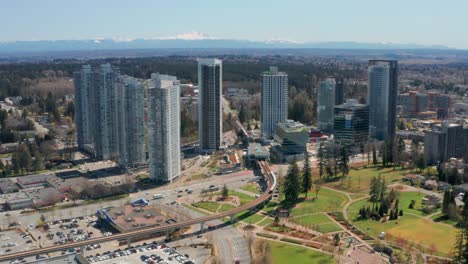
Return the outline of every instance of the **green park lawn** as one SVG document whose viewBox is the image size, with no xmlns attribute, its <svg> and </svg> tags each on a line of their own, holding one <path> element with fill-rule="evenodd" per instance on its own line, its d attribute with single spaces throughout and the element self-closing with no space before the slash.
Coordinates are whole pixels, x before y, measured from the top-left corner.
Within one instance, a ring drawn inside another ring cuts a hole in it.
<svg viewBox="0 0 468 264">
<path fill-rule="evenodd" d="M 232 196 L 237 196 L 240 200 L 241 205 L 245 204 L 254 200 L 255 198 L 255 197 L 242 193 L 233 190 L 229 190 L 229 195 Z"/>
<path fill-rule="evenodd" d="M 302 247 L 273 241 L 269 241 L 271 249 L 273 262 L 274 264 L 305 263 L 313 263 L 321 264 L 336 263 L 331 256 L 309 249 Z"/>
<path fill-rule="evenodd" d="M 341 211 L 344 206 L 349 199 L 343 194 L 329 189 L 321 188 L 318 195 L 317 199 L 315 199 L 315 192 L 309 192 L 308 195 L 309 199 L 303 201 L 298 203 L 292 210 L 292 216 L 299 216 L 313 213 L 324 212 Z"/>
<path fill-rule="evenodd" d="M 317 214 L 306 215 L 292 218 L 292 221 L 300 225 L 314 229 L 317 229 L 317 231 L 325 233 L 333 232 L 342 230 L 342 228 L 334 222 L 327 216 L 322 213 L 315 213 Z"/>
<path fill-rule="evenodd" d="M 257 185 L 255 184 L 247 184 L 249 185 L 245 185 L 241 187 L 240 188 L 240 189 L 250 192 L 254 194 L 260 194 L 260 191 Z"/>
<path fill-rule="evenodd" d="M 208 215 L 210 213 L 205 212 L 207 211 L 201 210 L 199 208 L 192 206 L 188 204 L 182 203 L 182 207 L 183 206 L 187 208 L 197 212 L 204 215 Z"/>
<path fill-rule="evenodd" d="M 367 168 L 355 169 L 351 169 L 348 176 L 350 180 L 332 182 L 326 184 L 331 187 L 345 190 L 352 193 L 365 193 L 369 190 L 371 179 L 376 176 L 381 175 L 386 180 L 387 184 L 393 183 L 401 179 L 406 174 L 410 171 L 406 169 L 402 170 L 398 169 L 394 170 L 393 168 L 384 168 L 382 169 L 374 167 L 369 167 Z"/>
<path fill-rule="evenodd" d="M 397 194 L 399 201 L 399 209 L 403 210 L 404 215 L 406 213 L 413 214 L 419 216 L 425 216 L 421 210 L 423 206 L 421 202 L 425 195 L 425 194 L 417 192 L 399 192 Z M 348 214 L 351 220 L 355 219 L 358 215 L 359 209 L 363 206 L 368 207 L 366 206 L 372 207 L 372 203 L 367 200 L 368 199 L 364 199 L 353 203 L 348 209 Z M 415 204 L 413 209 L 408 208 L 412 200 L 415 200 Z"/>
<path fill-rule="evenodd" d="M 233 205 L 229 204 L 222 204 L 218 211 L 219 213 L 227 211 L 236 208 Z"/>
<path fill-rule="evenodd" d="M 265 216 L 258 214 L 247 215 L 250 213 L 247 211 L 239 216 L 242 222 L 249 224 L 255 224 L 259 222 L 265 218 Z"/>
<path fill-rule="evenodd" d="M 400 207 L 404 213 L 398 220 L 389 221 L 385 223 L 373 220 L 357 220 L 358 212 L 363 205 L 372 205 L 366 200 L 361 200 L 354 203 L 348 208 L 348 215 L 353 224 L 361 230 L 377 239 L 381 231 L 387 233 L 386 238 L 395 242 L 398 238 L 402 238 L 408 243 L 416 245 L 420 245 L 426 249 L 434 247 L 439 254 L 447 256 L 453 247 L 457 233 L 457 229 L 449 225 L 435 222 L 430 219 L 425 219 L 421 211 L 417 210 L 420 205 L 420 200 L 424 195 L 417 193 L 407 193 L 400 193 Z M 413 209 L 408 208 L 409 202 L 413 199 L 417 201 L 418 206 Z"/>
<path fill-rule="evenodd" d="M 213 202 L 204 201 L 200 201 L 195 203 L 194 202 L 193 206 L 196 207 L 209 211 L 215 213 L 219 207 L 220 205 L 219 203 Z"/>
<path fill-rule="evenodd" d="M 267 226 L 274 222 L 274 219 L 272 218 L 268 217 L 266 218 L 260 222 L 258 223 L 257 224 L 263 227 Z"/>
</svg>

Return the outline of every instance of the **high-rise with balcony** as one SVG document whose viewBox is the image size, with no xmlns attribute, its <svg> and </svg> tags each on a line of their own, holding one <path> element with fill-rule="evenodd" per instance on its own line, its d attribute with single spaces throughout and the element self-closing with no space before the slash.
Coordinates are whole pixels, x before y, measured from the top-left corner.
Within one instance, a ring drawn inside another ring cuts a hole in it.
<svg viewBox="0 0 468 264">
<path fill-rule="evenodd" d="M 397 97 L 398 75 L 398 62 L 394 60 L 370 60 L 368 70 L 368 94 L 369 116 L 369 136 L 374 139 L 379 140 L 393 140 L 395 136 L 396 124 L 396 105 Z"/>
<path fill-rule="evenodd" d="M 278 123 L 282 123 L 287 120 L 288 110 L 288 75 L 284 72 L 279 72 L 277 67 L 270 67 L 270 70 L 262 73 L 262 88 L 261 101 L 262 137 L 265 139 L 271 139 Z"/>
<path fill-rule="evenodd" d="M 181 165 L 180 140 L 180 83 L 175 76 L 165 75 L 156 73 L 151 75 L 148 91 L 149 125 L 148 124 L 149 137 L 150 179 L 157 182 L 172 182 L 180 176 Z"/>
<path fill-rule="evenodd" d="M 139 165 L 146 162 L 146 158 L 144 150 L 145 143 L 144 136 L 144 89 L 142 83 L 133 78 L 120 76 L 118 69 L 113 67 L 109 64 L 103 64 L 93 69 L 90 65 L 85 65 L 78 71 L 74 73 L 76 114 L 76 121 L 78 144 L 79 148 L 92 154 L 97 160 L 113 160 L 123 167 Z"/>
<path fill-rule="evenodd" d="M 94 120 L 94 138 L 95 158 L 103 160 L 118 160 L 118 149 L 117 110 L 117 103 L 116 105 L 117 93 L 116 84 L 119 73 L 117 68 L 113 68 L 110 64 L 101 64 L 94 72 L 94 111 L 91 112 L 92 119 Z"/>
<path fill-rule="evenodd" d="M 334 78 L 327 78 L 319 82 L 317 101 L 317 118 L 318 128 L 323 131 L 328 132 L 332 132 L 334 124 L 334 108 L 336 99 L 335 98 L 335 93 L 336 83 Z"/>
<path fill-rule="evenodd" d="M 74 72 L 75 100 L 75 117 L 77 136 L 78 149 L 91 153 L 94 152 L 94 142 L 92 113 L 93 99 L 94 76 L 90 65 L 83 65 L 79 71 Z"/>
<path fill-rule="evenodd" d="M 134 78 L 125 76 L 119 76 L 117 84 L 117 112 L 116 110 L 118 129 L 118 163 L 127 167 L 133 167 L 146 163 L 145 144 L 144 110 L 144 87 L 143 83 Z"/>
<path fill-rule="evenodd" d="M 222 119 L 223 115 L 222 110 L 222 61 L 217 59 L 198 59 L 198 67 L 199 107 L 198 116 L 199 114 L 199 145 L 201 153 L 207 153 L 219 150 L 223 142 L 223 136 Z"/>
</svg>

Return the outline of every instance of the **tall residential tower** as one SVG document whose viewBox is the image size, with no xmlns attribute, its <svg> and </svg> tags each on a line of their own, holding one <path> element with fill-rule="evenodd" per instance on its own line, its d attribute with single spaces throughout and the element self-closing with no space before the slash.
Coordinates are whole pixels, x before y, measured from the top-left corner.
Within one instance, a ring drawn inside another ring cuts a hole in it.
<svg viewBox="0 0 468 264">
<path fill-rule="evenodd" d="M 222 120 L 223 116 L 222 107 L 222 61 L 217 59 L 198 59 L 198 66 L 199 108 L 199 144 L 201 152 L 211 152 L 219 150 L 223 142 L 223 135 Z"/>
<path fill-rule="evenodd" d="M 334 78 L 327 78 L 319 82 L 318 93 L 317 98 L 318 96 L 317 103 L 317 118 L 318 128 L 323 131 L 329 132 L 333 132 L 334 116 L 334 108 L 336 99 L 335 98 L 335 93 L 336 83 Z"/>
<path fill-rule="evenodd" d="M 94 152 L 94 142 L 92 112 L 94 112 L 92 108 L 94 84 L 94 76 L 90 65 L 83 65 L 79 71 L 74 72 L 75 100 L 75 105 L 76 109 L 75 114 L 75 118 L 77 134 L 78 149 L 89 152 Z"/>
<path fill-rule="evenodd" d="M 171 182 L 180 176 L 181 166 L 180 137 L 180 83 L 175 76 L 157 74 L 152 74 L 148 90 L 149 122 L 149 143 L 150 173 L 150 179 L 159 182 Z"/>
<path fill-rule="evenodd" d="M 395 136 L 396 124 L 396 108 L 398 79 L 398 62 L 394 60 L 370 60 L 368 70 L 368 94 L 369 116 L 369 137 L 379 140 L 393 140 Z"/>
<path fill-rule="evenodd" d="M 76 114 L 76 121 L 78 144 L 79 149 L 89 152 L 98 160 L 114 160 L 124 167 L 137 165 L 146 162 L 144 150 L 144 96 L 143 85 L 135 79 L 119 75 L 118 69 L 113 67 L 109 64 L 103 64 L 93 69 L 88 65 L 82 66 L 81 70 L 74 73 Z"/>
<path fill-rule="evenodd" d="M 144 84 L 133 77 L 119 76 L 117 86 L 117 119 L 118 129 L 118 160 L 119 164 L 131 167 L 141 165 L 146 162 L 145 144 L 144 105 Z"/>
<path fill-rule="evenodd" d="M 288 110 L 288 75 L 284 72 L 279 72 L 277 67 L 270 67 L 270 70 L 262 73 L 261 113 L 262 117 L 262 137 L 265 139 L 271 139 L 278 123 L 282 123 L 287 120 Z"/>
</svg>

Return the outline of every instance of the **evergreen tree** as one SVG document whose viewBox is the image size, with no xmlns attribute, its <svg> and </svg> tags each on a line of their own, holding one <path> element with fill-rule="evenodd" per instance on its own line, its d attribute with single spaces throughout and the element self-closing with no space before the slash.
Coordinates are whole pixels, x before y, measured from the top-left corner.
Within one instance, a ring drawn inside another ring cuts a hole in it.
<svg viewBox="0 0 468 264">
<path fill-rule="evenodd" d="M 452 198 L 452 191 L 453 190 L 449 189 L 444 192 L 442 207 L 442 213 L 446 215 L 448 215 L 448 208 Z"/>
<path fill-rule="evenodd" d="M 374 203 L 379 201 L 380 193 L 380 181 L 376 178 L 378 177 L 373 177 L 371 180 L 370 189 L 369 194 L 370 198 L 369 200 Z"/>
<path fill-rule="evenodd" d="M 403 167 L 403 162 L 402 157 L 405 150 L 405 144 L 403 139 L 401 138 L 399 138 L 398 142 L 397 151 L 397 155 L 396 159 L 399 166 Z"/>
<path fill-rule="evenodd" d="M 346 146 L 342 146 L 341 151 L 341 166 L 342 176 L 344 177 L 348 175 L 349 171 L 349 158 L 348 151 Z"/>
<path fill-rule="evenodd" d="M 225 183 L 222 190 L 222 196 L 225 200 L 229 195 L 229 191 Z"/>
<path fill-rule="evenodd" d="M 372 147 L 372 151 L 373 165 L 377 165 L 378 163 L 377 155 L 375 146 L 373 143 Z"/>
<path fill-rule="evenodd" d="M 386 180 L 381 178 L 380 174 L 378 177 L 378 181 L 380 182 L 379 187 L 380 188 L 379 191 L 379 199 L 381 200 L 385 199 L 387 186 L 386 185 Z"/>
<path fill-rule="evenodd" d="M 461 219 L 459 224 L 460 228 L 458 233 L 454 250 L 455 254 L 454 259 L 453 258 L 454 263 L 468 263 L 468 195 L 465 195 L 464 200 L 465 203 L 462 212 Z"/>
<path fill-rule="evenodd" d="M 308 192 L 311 189 L 312 185 L 312 179 L 311 170 L 309 162 L 309 155 L 307 151 L 305 154 L 306 155 L 305 159 L 303 176 L 302 179 L 302 184 L 303 190 L 305 194 L 305 198 L 307 198 Z"/>
<path fill-rule="evenodd" d="M 324 172 L 324 152 L 322 143 L 320 143 L 319 146 L 318 153 L 317 155 L 318 159 L 319 173 L 320 179 L 321 179 Z"/>
<path fill-rule="evenodd" d="M 417 161 L 416 165 L 420 171 L 421 173 L 426 167 L 426 161 L 423 153 L 421 153 L 418 158 Z"/>
<path fill-rule="evenodd" d="M 239 120 L 242 124 L 245 123 L 246 119 L 246 112 L 244 108 L 243 104 L 242 104 L 239 111 L 238 116 Z"/>
<path fill-rule="evenodd" d="M 300 186 L 299 179 L 299 173 L 300 175 L 299 169 L 295 161 L 292 161 L 289 166 L 287 176 L 286 174 L 284 185 L 284 194 L 285 196 L 284 203 L 287 208 L 292 208 L 297 202 L 299 194 L 299 189 L 298 187 Z"/>
<path fill-rule="evenodd" d="M 381 151 L 380 152 L 382 156 L 382 163 L 383 167 L 386 167 L 388 162 L 388 157 L 387 144 L 384 142 L 381 147 Z"/>
</svg>

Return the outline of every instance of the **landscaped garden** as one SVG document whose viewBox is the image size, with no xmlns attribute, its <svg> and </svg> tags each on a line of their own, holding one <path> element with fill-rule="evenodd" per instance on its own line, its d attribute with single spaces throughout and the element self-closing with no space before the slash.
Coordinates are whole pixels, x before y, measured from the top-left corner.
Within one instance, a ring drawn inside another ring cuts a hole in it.
<svg viewBox="0 0 468 264">
<path fill-rule="evenodd" d="M 457 233 L 457 229 L 452 226 L 442 223 L 435 222 L 428 218 L 423 214 L 421 200 L 425 195 L 418 192 L 402 192 L 397 195 L 399 202 L 399 208 L 403 210 L 403 215 L 394 220 L 386 221 L 382 220 L 378 221 L 373 219 L 359 219 L 359 212 L 361 208 L 371 208 L 374 206 L 367 199 L 356 201 L 348 208 L 348 217 L 357 228 L 375 238 L 378 239 L 380 233 L 385 231 L 385 240 L 393 243 L 400 244 L 400 246 L 409 245 L 415 248 L 419 248 L 423 249 L 427 252 L 432 252 L 445 256 L 449 254 L 453 247 Z M 413 199 L 415 201 L 413 209 L 408 207 Z"/>
<path fill-rule="evenodd" d="M 315 214 L 301 216 L 292 218 L 291 221 L 298 224 L 309 228 L 320 232 L 325 233 L 334 232 L 342 230 L 343 229 L 330 218 L 324 214 L 322 213 L 313 213 Z"/>
<path fill-rule="evenodd" d="M 293 217 L 298 216 L 321 212 L 326 212 L 341 211 L 343 207 L 346 203 L 348 199 L 346 195 L 330 189 L 322 188 L 319 192 L 318 196 L 315 200 L 315 192 L 309 192 L 308 195 L 309 199 L 304 200 L 300 202 L 292 209 L 291 213 Z"/>
<path fill-rule="evenodd" d="M 302 263 L 315 263 L 322 264 L 335 263 L 335 260 L 329 255 L 324 254 L 314 250 L 312 250 L 302 247 L 279 242 L 269 241 L 273 262 L 273 263 L 277 264 Z"/>
</svg>

